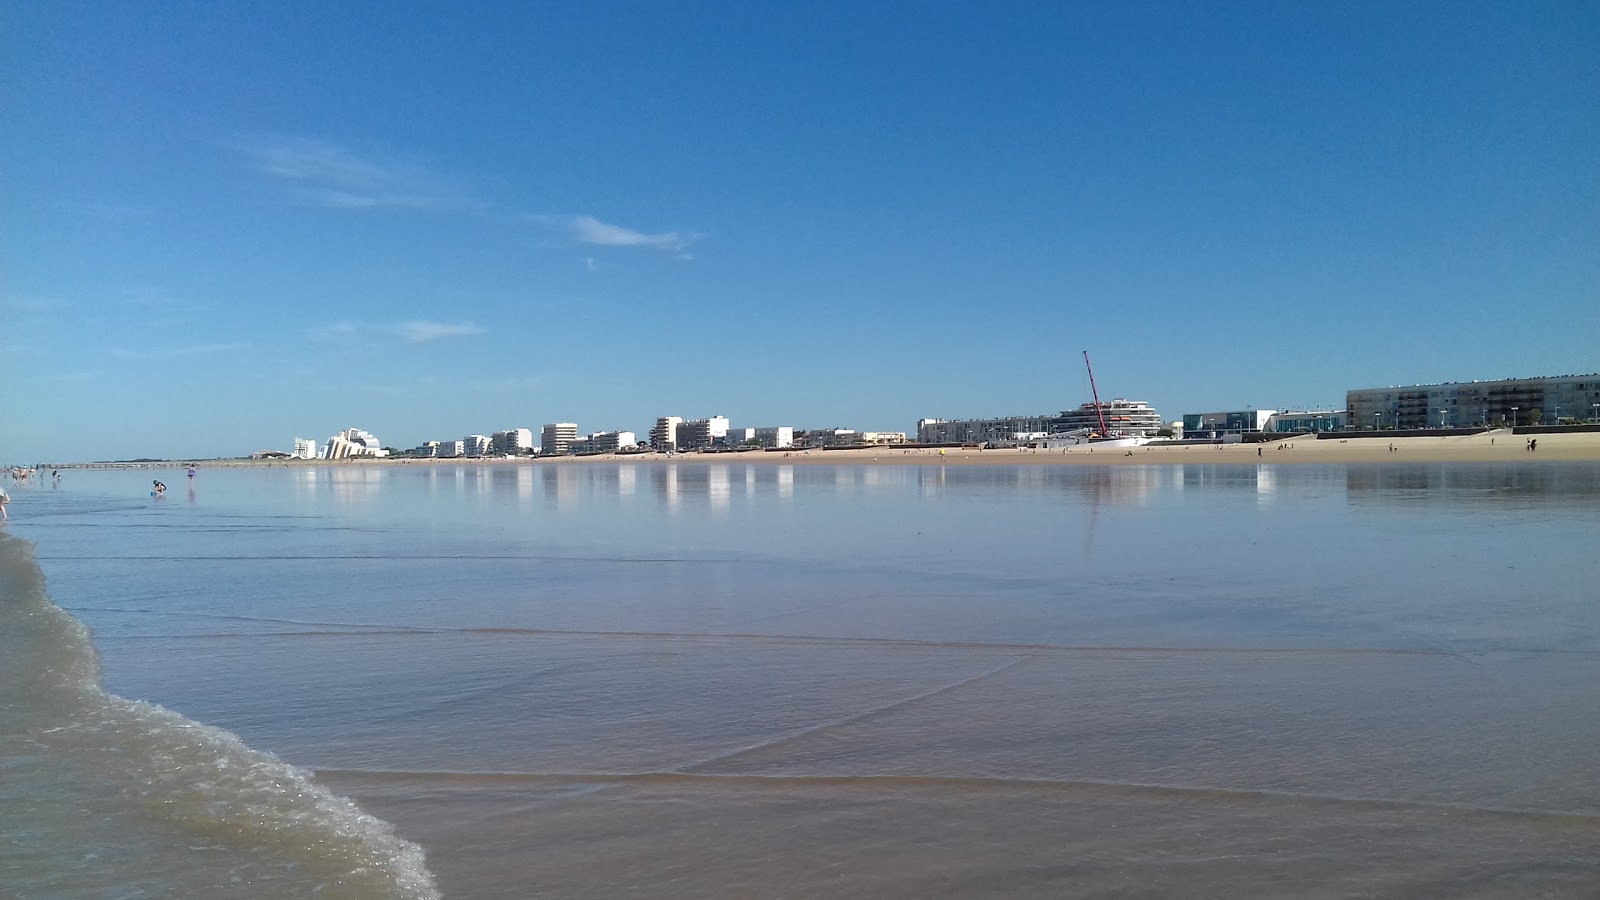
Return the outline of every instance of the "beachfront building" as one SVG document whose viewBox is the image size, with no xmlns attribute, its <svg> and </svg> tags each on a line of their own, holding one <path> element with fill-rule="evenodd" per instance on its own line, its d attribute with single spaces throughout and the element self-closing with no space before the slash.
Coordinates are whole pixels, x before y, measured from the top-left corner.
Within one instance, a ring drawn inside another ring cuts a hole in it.
<svg viewBox="0 0 1600 900">
<path fill-rule="evenodd" d="M 1302 433 L 1335 431 L 1344 430 L 1348 423 L 1348 417 L 1345 410 L 1298 411 L 1290 410 L 1275 413 L 1268 419 L 1264 430 L 1274 433 Z"/>
<path fill-rule="evenodd" d="M 713 416 L 708 418 L 684 421 L 678 426 L 677 449 L 684 450 L 700 449 L 725 443 L 729 428 L 729 420 L 723 416 Z"/>
<path fill-rule="evenodd" d="M 790 426 L 777 426 L 773 427 L 758 427 L 754 429 L 754 439 L 759 446 L 769 449 L 787 448 L 794 446 L 794 429 Z"/>
<path fill-rule="evenodd" d="M 352 428 L 341 432 L 329 438 L 320 458 L 339 459 L 365 457 L 383 457 L 388 455 L 388 451 L 382 448 L 381 444 L 372 433 L 360 429 Z"/>
<path fill-rule="evenodd" d="M 1347 391 L 1348 427 L 1355 429 L 1409 429 L 1506 425 L 1555 424 L 1559 421 L 1600 420 L 1600 374 L 1589 374 L 1402 386 Z"/>
<path fill-rule="evenodd" d="M 985 444 L 992 447 L 1015 447 L 1020 441 L 1048 432 L 1056 417 L 1052 415 L 1035 415 L 966 420 L 950 420 L 927 418 L 917 421 L 917 442 L 929 444 Z"/>
<path fill-rule="evenodd" d="M 676 450 L 678 446 L 679 428 L 684 420 L 677 416 L 664 416 L 658 418 L 654 426 L 648 434 L 650 446 L 657 451 L 668 452 Z"/>
<path fill-rule="evenodd" d="M 906 432 L 891 432 L 865 431 L 860 433 L 860 442 L 868 444 L 876 445 L 895 444 L 904 444 L 907 440 Z"/>
<path fill-rule="evenodd" d="M 552 423 L 543 426 L 541 432 L 541 454 L 546 455 L 564 455 L 571 451 L 571 445 L 578 440 L 577 424 L 573 423 Z"/>
<path fill-rule="evenodd" d="M 465 455 L 465 449 L 463 441 L 445 441 L 437 442 L 437 456 L 441 458 L 458 458 Z"/>
<path fill-rule="evenodd" d="M 571 452 L 577 455 L 588 455 L 618 452 L 622 450 L 632 450 L 638 442 L 635 433 L 630 431 L 596 432 L 584 438 L 572 441 Z"/>
<path fill-rule="evenodd" d="M 426 458 L 433 458 L 440 455 L 440 441 L 425 441 L 410 452 L 414 456 Z"/>
<path fill-rule="evenodd" d="M 1104 431 L 1116 435 L 1149 435 L 1164 427 L 1160 415 L 1144 401 L 1117 398 L 1107 402 L 1081 404 L 1078 408 L 1053 415 L 1047 414 L 966 420 L 923 419 L 918 421 L 917 436 L 918 442 L 932 444 L 982 444 L 992 447 L 1013 447 L 1034 441 L 1047 434 L 1100 433 L 1104 418 Z"/>
<path fill-rule="evenodd" d="M 825 428 L 823 429 L 805 429 L 795 435 L 794 442 L 796 446 L 813 448 L 855 446 L 861 444 L 861 432 L 855 429 L 839 428 Z"/>
<path fill-rule="evenodd" d="M 492 449 L 492 442 L 489 436 L 474 434 L 463 437 L 462 442 L 465 455 L 469 457 L 482 457 L 490 454 Z"/>
<path fill-rule="evenodd" d="M 727 446 L 732 447 L 755 446 L 755 429 L 750 427 L 730 427 L 724 441 Z"/>
<path fill-rule="evenodd" d="M 317 444 L 314 440 L 298 438 L 294 438 L 294 450 L 292 456 L 295 458 L 307 460 L 316 459 L 318 454 L 318 449 Z"/>
<path fill-rule="evenodd" d="M 531 451 L 533 447 L 533 436 L 531 430 L 526 428 L 515 428 L 502 431 L 494 432 L 491 436 L 491 448 L 495 453 L 507 455 L 523 455 Z"/>
<path fill-rule="evenodd" d="M 1115 398 L 1108 402 L 1085 402 L 1074 410 L 1066 410 L 1053 420 L 1048 430 L 1053 433 L 1062 433 L 1086 430 L 1099 433 L 1103 417 L 1106 433 L 1117 435 L 1148 435 L 1160 430 L 1163 426 L 1162 417 L 1146 401 Z"/>
<path fill-rule="evenodd" d="M 1231 411 L 1185 414 L 1182 419 L 1183 423 L 1182 437 L 1186 439 L 1218 439 L 1250 432 L 1260 432 L 1266 430 L 1269 421 L 1277 411 L 1269 409 L 1261 410 L 1248 409 Z"/>
</svg>

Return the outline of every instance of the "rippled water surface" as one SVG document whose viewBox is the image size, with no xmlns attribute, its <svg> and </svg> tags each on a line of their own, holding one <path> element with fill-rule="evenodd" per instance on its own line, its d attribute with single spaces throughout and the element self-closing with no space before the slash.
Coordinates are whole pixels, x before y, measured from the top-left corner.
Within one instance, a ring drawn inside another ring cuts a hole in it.
<svg viewBox="0 0 1600 900">
<path fill-rule="evenodd" d="M 1600 465 L 1562 463 L 1333 466 L 927 467 L 658 463 L 208 469 L 153 500 L 147 472 L 70 470 L 60 485 L 16 489 L 3 550 L 5 715 L 0 823 L 22 853 L 0 861 L 0 896 L 448 896 L 452 897 L 1597 896 L 1600 857 Z"/>
</svg>

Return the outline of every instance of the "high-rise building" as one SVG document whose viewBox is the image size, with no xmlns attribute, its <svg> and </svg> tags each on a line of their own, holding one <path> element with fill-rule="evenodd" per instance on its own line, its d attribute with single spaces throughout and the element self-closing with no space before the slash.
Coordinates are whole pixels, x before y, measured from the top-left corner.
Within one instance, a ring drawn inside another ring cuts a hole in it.
<svg viewBox="0 0 1600 900">
<path fill-rule="evenodd" d="M 541 432 L 541 455 L 564 455 L 570 452 L 572 444 L 578 439 L 578 432 L 576 423 L 554 423 L 544 425 Z"/>
<path fill-rule="evenodd" d="M 684 421 L 678 426 L 678 449 L 699 449 L 723 443 L 727 437 L 730 421 L 724 416 L 713 416 L 708 418 Z"/>
<path fill-rule="evenodd" d="M 519 455 L 527 453 L 533 446 L 533 439 L 531 430 L 526 428 L 516 428 L 494 432 L 491 436 L 491 450 L 496 453 L 510 455 Z"/>
<path fill-rule="evenodd" d="M 649 433 L 650 444 L 653 449 L 664 452 L 677 450 L 679 429 L 684 420 L 677 416 L 665 416 L 657 419 L 655 425 Z"/>
<path fill-rule="evenodd" d="M 294 438 L 294 450 L 293 457 L 308 460 L 317 458 L 318 454 L 318 449 L 317 444 L 314 440 L 298 438 Z"/>
<path fill-rule="evenodd" d="M 492 443 L 490 437 L 478 434 L 465 436 L 462 440 L 466 457 L 481 457 L 487 455 L 491 452 Z"/>
</svg>

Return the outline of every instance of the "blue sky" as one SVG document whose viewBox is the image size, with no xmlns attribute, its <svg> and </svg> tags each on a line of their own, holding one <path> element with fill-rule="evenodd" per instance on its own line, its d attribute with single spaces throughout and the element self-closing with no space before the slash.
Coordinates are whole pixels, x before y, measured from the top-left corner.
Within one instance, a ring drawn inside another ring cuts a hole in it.
<svg viewBox="0 0 1600 900">
<path fill-rule="evenodd" d="M 1350 387 L 1600 370 L 1600 7 L 1592 3 L 501 3 L 28 3 L 11 4 L 0 37 L 4 121 L 0 288 L 0 460 L 235 456 L 362 426 L 393 446 L 555 421 L 644 432 L 657 415 L 728 415 L 736 424 L 912 430 L 916 419 L 1048 412 L 1088 400 L 1080 350 L 1091 352 L 1102 394 L 1150 400 L 1169 420 L 1191 410 L 1340 404 Z"/>
</svg>

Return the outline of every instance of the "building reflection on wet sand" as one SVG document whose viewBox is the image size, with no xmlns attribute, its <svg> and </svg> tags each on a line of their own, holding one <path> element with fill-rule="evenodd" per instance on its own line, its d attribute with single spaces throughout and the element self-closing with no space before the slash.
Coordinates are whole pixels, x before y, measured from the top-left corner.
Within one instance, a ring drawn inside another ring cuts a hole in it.
<svg viewBox="0 0 1600 900">
<path fill-rule="evenodd" d="M 1445 504 L 1472 500 L 1488 504 L 1551 503 L 1593 505 L 1600 500 L 1600 472 L 1594 465 L 1578 463 L 1447 464 L 1433 463 L 1400 465 L 1353 465 L 1345 467 L 1345 487 L 1351 503 L 1376 504 L 1414 503 Z"/>
<path fill-rule="evenodd" d="M 1097 505 L 1146 506 L 1162 495 L 1253 494 L 1260 503 L 1270 502 L 1278 491 L 1344 492 L 1352 503 L 1449 502 L 1472 500 L 1498 503 L 1528 501 L 1592 504 L 1600 499 L 1600 474 L 1590 465 L 1530 462 L 1503 464 L 1418 463 L 1291 466 L 1228 464 L 1079 467 L 1039 466 L 811 466 L 690 463 L 663 465 L 624 464 L 408 467 L 404 470 L 374 467 L 316 467 L 294 472 L 296 488 L 302 493 L 329 490 L 341 505 L 363 504 L 391 480 L 423 479 L 431 493 L 483 497 L 486 503 L 514 498 L 518 509 L 538 503 L 553 510 L 571 510 L 586 496 L 627 498 L 646 494 L 670 512 L 685 504 L 704 505 L 721 514 L 738 504 L 768 497 L 791 502 L 798 488 L 827 490 L 836 497 L 913 488 L 922 499 L 956 498 L 973 493 L 1022 488 L 1058 494 Z"/>
</svg>

